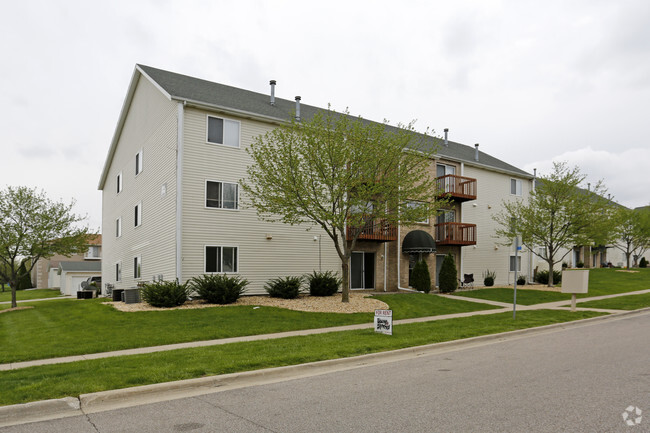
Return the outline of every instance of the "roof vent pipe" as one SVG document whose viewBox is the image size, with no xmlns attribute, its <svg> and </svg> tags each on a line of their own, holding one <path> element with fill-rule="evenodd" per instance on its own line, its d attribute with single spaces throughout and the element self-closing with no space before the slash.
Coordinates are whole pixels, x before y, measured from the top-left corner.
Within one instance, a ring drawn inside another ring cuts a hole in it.
<svg viewBox="0 0 650 433">
<path fill-rule="evenodd" d="M 270 100 L 270 104 L 273 106 L 275 106 L 275 90 L 276 80 L 270 80 L 271 91 Z"/>
<path fill-rule="evenodd" d="M 447 128 L 445 128 L 444 131 L 445 134 L 444 139 L 444 143 L 445 147 L 448 147 L 448 133 L 449 129 Z"/>
<path fill-rule="evenodd" d="M 535 167 L 533 170 L 534 178 L 538 177 L 537 176 L 537 170 Z"/>
<path fill-rule="evenodd" d="M 295 99 L 296 102 L 295 115 L 296 120 L 299 121 L 301 120 L 300 113 L 300 104 L 301 98 L 300 96 L 296 96 Z"/>
<path fill-rule="evenodd" d="M 587 182 L 588 191 L 590 191 L 590 185 L 592 184 L 588 183 Z"/>
<path fill-rule="evenodd" d="M 475 161 L 479 162 L 479 143 L 476 143 L 475 146 Z"/>
</svg>

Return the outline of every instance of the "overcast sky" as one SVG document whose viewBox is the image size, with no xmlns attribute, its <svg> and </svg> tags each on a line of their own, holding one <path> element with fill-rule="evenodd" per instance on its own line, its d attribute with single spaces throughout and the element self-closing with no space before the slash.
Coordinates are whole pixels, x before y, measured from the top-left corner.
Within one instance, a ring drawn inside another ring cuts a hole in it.
<svg viewBox="0 0 650 433">
<path fill-rule="evenodd" d="M 0 186 L 25 185 L 41 188 L 53 199 L 77 200 L 76 212 L 87 215 L 91 229 L 101 227 L 101 194 L 96 188 L 135 63 L 139 63 L 267 94 L 269 79 L 277 79 L 276 96 L 289 99 L 301 94 L 303 103 L 342 110 L 374 120 L 406 123 L 417 118 L 416 128 L 450 129 L 450 139 L 469 145 L 480 143 L 481 150 L 530 172 L 547 173 L 555 160 L 579 166 L 592 183 L 601 178 L 617 201 L 631 208 L 650 204 L 650 0 L 573 1 L 324 1 L 89 1 L 27 1 L 3 2 L 0 35 L 3 47 L 0 74 Z"/>
</svg>

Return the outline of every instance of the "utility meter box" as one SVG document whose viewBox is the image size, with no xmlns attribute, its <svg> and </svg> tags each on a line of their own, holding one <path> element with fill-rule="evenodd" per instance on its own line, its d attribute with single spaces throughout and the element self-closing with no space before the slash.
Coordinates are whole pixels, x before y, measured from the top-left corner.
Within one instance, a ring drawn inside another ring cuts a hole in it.
<svg viewBox="0 0 650 433">
<path fill-rule="evenodd" d="M 586 294 L 588 291 L 589 269 L 571 269 L 562 271 L 562 287 L 561 289 L 562 293 L 579 294 Z"/>
</svg>

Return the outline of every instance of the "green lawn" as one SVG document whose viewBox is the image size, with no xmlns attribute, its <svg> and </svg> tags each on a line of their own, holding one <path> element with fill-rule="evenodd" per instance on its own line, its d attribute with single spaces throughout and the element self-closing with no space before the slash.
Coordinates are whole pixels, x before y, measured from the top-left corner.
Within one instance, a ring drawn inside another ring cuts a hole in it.
<svg viewBox="0 0 650 433">
<path fill-rule="evenodd" d="M 578 307 L 601 308 L 606 309 L 633 310 L 650 307 L 650 293 L 645 294 L 624 296 L 613 298 L 594 301 L 582 302 L 577 304 Z"/>
<path fill-rule="evenodd" d="M 62 296 L 58 289 L 34 289 L 32 290 L 20 290 L 16 292 L 16 296 L 17 300 L 27 300 L 45 298 L 50 298 L 55 297 Z M 0 292 L 0 302 L 11 301 L 11 291 L 7 286 L 4 292 Z"/>
<path fill-rule="evenodd" d="M 328 327 L 361 323 L 372 323 L 373 313 L 340 314 L 334 313 L 308 313 L 270 307 L 233 306 L 188 310 L 177 310 L 128 313 L 120 312 L 109 306 L 101 304 L 101 299 L 80 301 L 74 300 L 27 303 L 20 306 L 31 305 L 35 308 L 0 314 L 0 363 L 4 363 L 117 350 L 158 345 L 296 330 Z M 444 299 L 436 296 L 415 294 L 382 295 L 381 299 L 388 303 L 394 311 L 395 317 L 415 317 L 494 308 L 469 302 Z"/>
<path fill-rule="evenodd" d="M 346 357 L 496 333 L 582 319 L 602 315 L 598 313 L 540 310 L 536 311 L 521 311 L 513 321 L 511 313 L 505 313 L 395 326 L 393 336 L 378 334 L 370 330 L 351 331 L 241 343 L 112 358 L 27 368 L 11 371 L 0 372 L 0 381 L 2 388 L 0 395 L 0 405 L 4 405 L 69 396 L 77 396 L 84 393 L 243 371 L 297 364 L 321 360 Z"/>
<path fill-rule="evenodd" d="M 582 298 L 589 297 L 630 292 L 641 290 L 650 289 L 650 268 L 640 269 L 635 268 L 633 271 L 639 271 L 633 273 L 623 272 L 619 269 L 609 268 L 590 269 L 589 285 L 588 294 L 584 295 L 577 295 Z"/>
<path fill-rule="evenodd" d="M 539 290 L 523 289 L 518 288 L 517 293 L 517 304 L 522 305 L 531 305 L 549 302 L 567 300 L 571 298 L 571 295 L 557 292 L 552 292 Z M 473 298 L 482 299 L 507 303 L 513 303 L 514 290 L 511 288 L 489 288 L 455 293 L 455 295 Z"/>
</svg>

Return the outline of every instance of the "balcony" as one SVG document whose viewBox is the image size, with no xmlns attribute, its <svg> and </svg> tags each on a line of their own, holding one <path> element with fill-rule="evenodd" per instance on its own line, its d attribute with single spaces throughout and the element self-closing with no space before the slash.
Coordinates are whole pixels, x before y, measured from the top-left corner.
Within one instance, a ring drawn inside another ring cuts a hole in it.
<svg viewBox="0 0 650 433">
<path fill-rule="evenodd" d="M 441 191 L 440 198 L 449 197 L 454 201 L 459 202 L 463 202 L 477 199 L 477 179 L 462 176 L 452 175 L 447 175 L 436 178 L 438 191 Z"/>
<path fill-rule="evenodd" d="M 355 234 L 355 230 L 359 230 L 360 233 L 357 239 L 365 241 L 371 241 L 384 242 L 397 240 L 397 227 L 390 224 L 383 220 L 369 220 L 362 228 L 356 229 L 349 227 L 346 228 L 347 231 L 346 236 L 348 241 L 352 240 Z"/>
<path fill-rule="evenodd" d="M 470 245 L 476 245 L 476 224 L 470 224 L 451 222 L 437 224 L 435 226 L 435 240 L 437 245 L 465 246 Z"/>
</svg>

